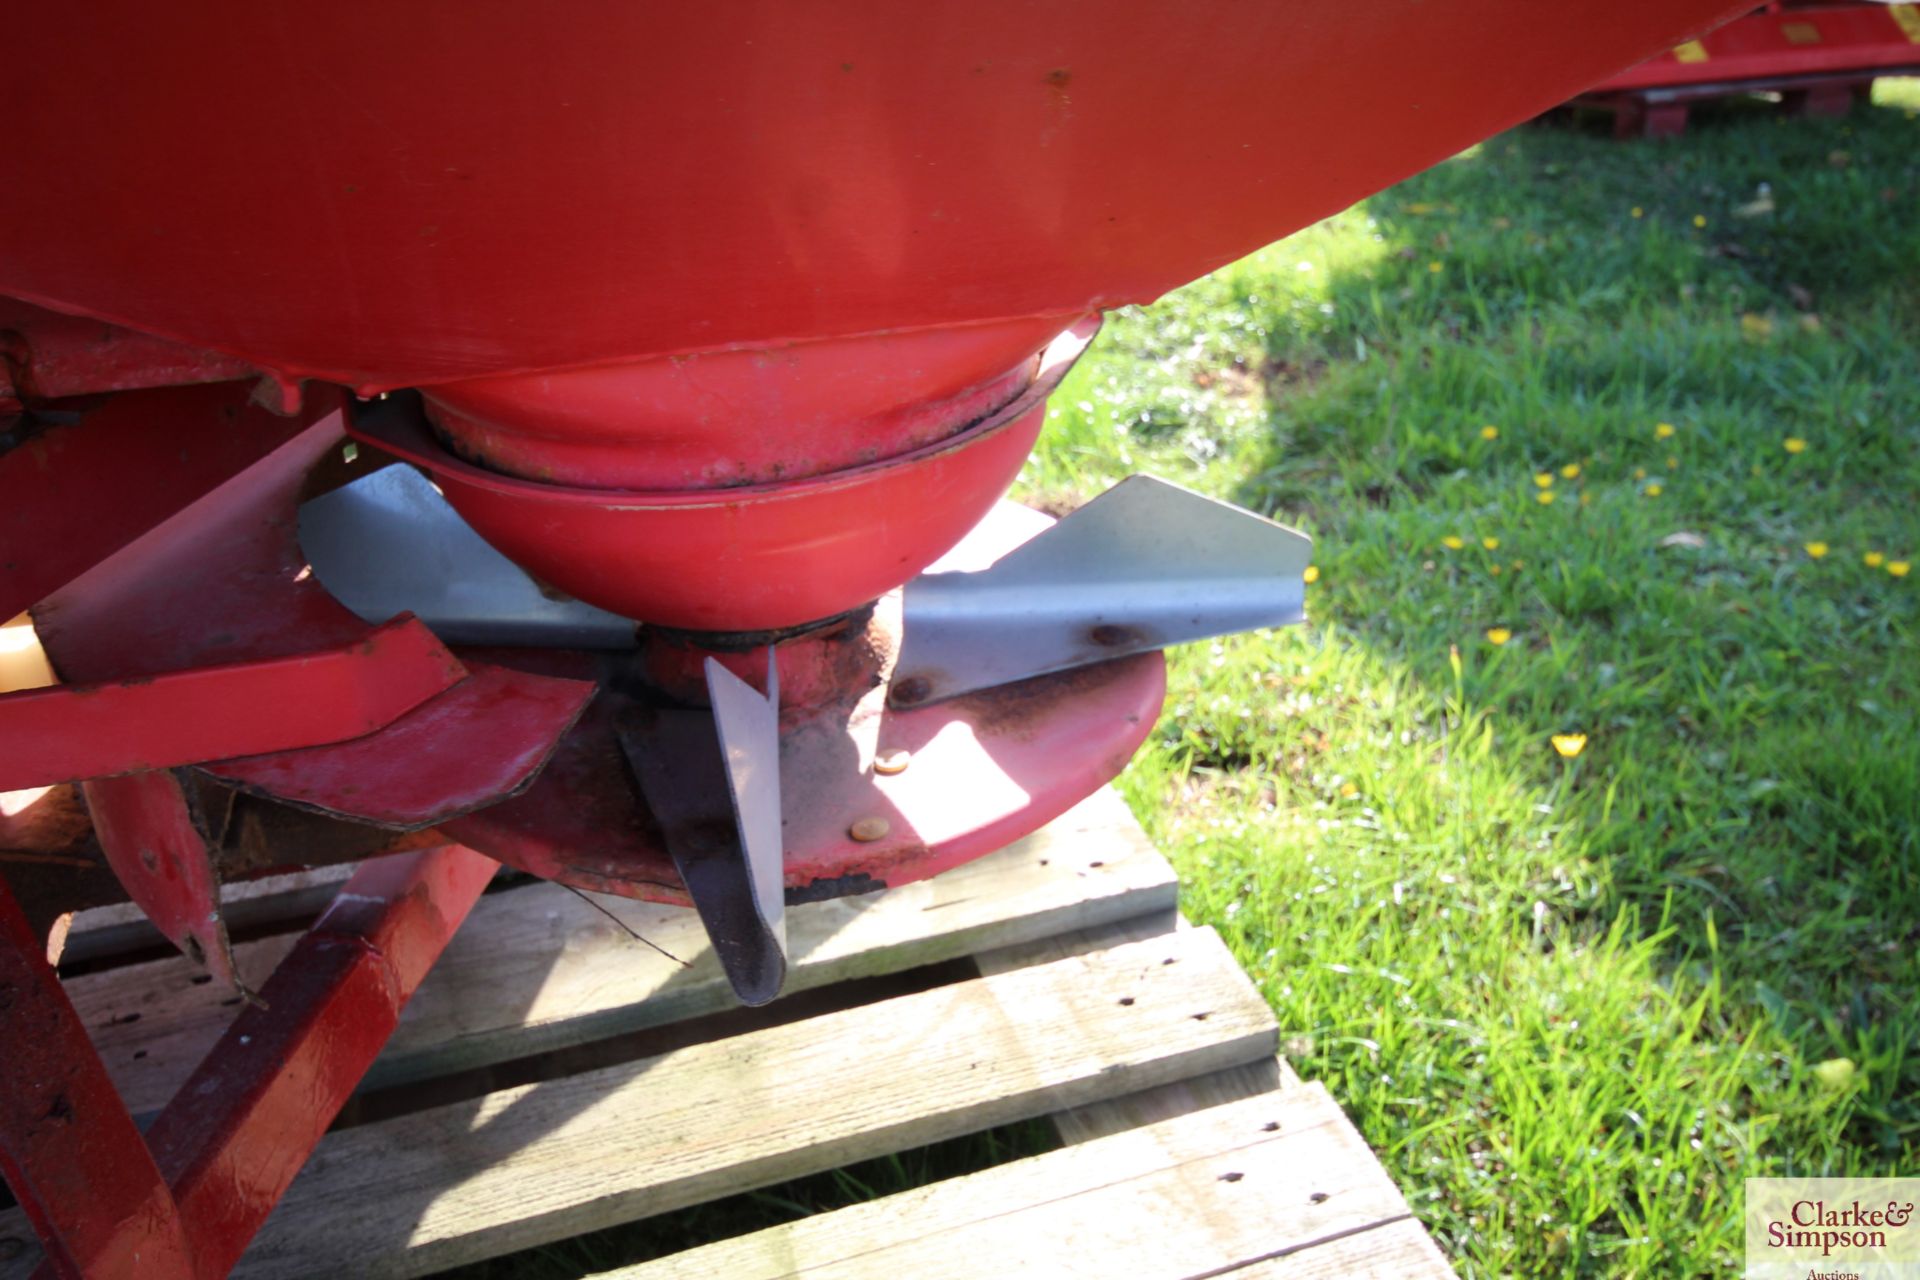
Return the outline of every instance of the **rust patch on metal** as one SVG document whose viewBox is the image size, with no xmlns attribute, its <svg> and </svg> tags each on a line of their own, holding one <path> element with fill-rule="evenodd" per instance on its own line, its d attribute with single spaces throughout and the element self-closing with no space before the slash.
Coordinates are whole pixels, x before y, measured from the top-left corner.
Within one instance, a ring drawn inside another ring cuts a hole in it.
<svg viewBox="0 0 1920 1280">
<path fill-rule="evenodd" d="M 1146 639 L 1143 632 L 1137 628 L 1116 624 L 1106 623 L 1093 626 L 1087 635 L 1090 642 L 1097 647 L 1111 649 L 1141 645 Z"/>
<path fill-rule="evenodd" d="M 857 871 L 835 877 L 819 878 L 801 886 L 789 886 L 784 893 L 789 906 L 875 892 L 888 888 L 887 883 L 864 871 Z"/>
<path fill-rule="evenodd" d="M 1157 652 L 1129 656 L 960 695 L 946 702 L 986 735 L 1025 738 L 1035 723 L 1055 714 L 1063 702 L 1097 694 L 1111 685 L 1136 677 L 1138 664 L 1159 661 Z"/>
<path fill-rule="evenodd" d="M 895 706 L 910 707 L 925 702 L 930 696 L 933 690 L 933 682 L 928 675 L 916 674 L 894 681 L 889 692 L 889 702 Z"/>
</svg>

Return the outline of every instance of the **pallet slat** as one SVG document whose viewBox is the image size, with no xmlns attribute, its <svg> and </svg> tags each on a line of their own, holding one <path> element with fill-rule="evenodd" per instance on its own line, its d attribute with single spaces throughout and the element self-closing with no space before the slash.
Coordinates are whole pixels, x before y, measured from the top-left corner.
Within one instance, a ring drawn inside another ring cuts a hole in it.
<svg viewBox="0 0 1920 1280">
<path fill-rule="evenodd" d="M 943 1280 L 1014 1274 L 1095 1280 L 1195 1280 L 1281 1257 L 1290 1260 L 1289 1274 L 1342 1274 L 1319 1268 L 1320 1253 L 1410 1220 L 1404 1200 L 1324 1088 L 1314 1083 L 1214 1108 L 606 1274 L 597 1280 L 683 1280 L 723 1275 L 733 1280 L 898 1280 Z M 1418 1266 L 1401 1276 L 1448 1275 Z"/>
<path fill-rule="evenodd" d="M 1341 1280 L 1452 1280 L 1455 1272 L 1419 1221 L 1410 1218 L 1316 1245 L 1311 1251 L 1264 1260 L 1223 1274 L 1220 1280 L 1300 1280 L 1307 1276 Z"/>
<path fill-rule="evenodd" d="M 330 1133 L 234 1274 L 244 1277 L 421 1275 L 1024 1118 L 1050 1115 L 1067 1148 L 611 1273 L 601 1280 L 655 1280 L 711 1275 L 856 1280 L 1022 1274 L 1069 1277 L 1447 1277 L 1451 1270 L 1332 1098 L 1274 1057 L 1278 1027 L 1218 937 L 1177 918 L 1175 878 L 1114 794 L 1105 790 L 1035 837 L 932 881 L 873 896 L 802 906 L 791 913 L 794 991 L 832 987 L 790 1006 L 786 1019 L 707 1018 L 735 1005 L 691 912 L 602 899 L 651 940 L 695 961 L 686 968 L 631 940 L 595 909 L 557 886 L 528 883 L 487 895 L 425 985 L 367 1085 L 418 1085 L 368 1101 L 352 1125 Z M 176 959 L 70 977 L 67 983 L 136 1112 L 157 1108 L 235 1014 L 229 997 Z M 24 1280 L 38 1256 L 19 1210 L 0 1213 L 0 1280 Z M 294 940 L 293 933 L 243 944 L 238 963 L 257 984 Z M 906 972 L 968 956 L 973 966 Z M 502 1074 L 472 1071 L 514 1059 Z M 101 920 L 106 940 L 125 922 Z"/>
<path fill-rule="evenodd" d="M 942 987 L 611 1067 L 338 1132 L 326 1138 L 234 1274 L 254 1278 L 332 1274 L 366 1277 L 416 1275 L 934 1141 L 1273 1055 L 1278 1028 L 1215 934 L 1196 930 L 1093 955 Z"/>
<path fill-rule="evenodd" d="M 685 969 L 630 938 L 592 907 L 564 889 L 543 882 L 485 896 L 415 997 L 364 1087 L 378 1089 L 720 1012 L 736 1005 L 693 913 L 685 909 L 601 898 L 624 922 L 692 966 Z M 1103 790 L 1034 836 L 940 877 L 879 894 L 804 905 L 789 912 L 790 993 L 945 960 L 1149 913 L 1171 913 L 1177 882 L 1116 795 Z M 131 1111 L 148 1115 L 164 1105 L 237 1012 L 237 1000 L 180 956 L 69 979 L 66 986 Z M 240 972 L 257 988 L 297 938 L 286 934 L 235 947 Z"/>
</svg>

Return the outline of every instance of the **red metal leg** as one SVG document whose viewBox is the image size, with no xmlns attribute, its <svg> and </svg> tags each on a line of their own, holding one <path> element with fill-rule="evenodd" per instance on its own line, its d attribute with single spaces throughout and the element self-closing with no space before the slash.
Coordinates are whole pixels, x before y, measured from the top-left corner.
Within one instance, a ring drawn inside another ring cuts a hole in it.
<svg viewBox="0 0 1920 1280">
<path fill-rule="evenodd" d="M 0 879 L 0 1028 L 4 1028 L 5 1048 L 0 1054 L 0 1168 L 47 1249 L 48 1261 L 42 1272 L 57 1276 L 136 1276 L 161 1280 L 194 1276 L 185 1232 L 174 1199 L 83 1028 L 4 881 Z"/>
<path fill-rule="evenodd" d="M 265 1007 L 245 1009 L 156 1121 L 147 1135 L 155 1158 L 179 1205 L 198 1274 L 208 1278 L 227 1274 L 391 1035 L 400 1012 L 497 870 L 498 863 L 459 845 L 385 859 L 363 866 L 263 988 Z"/>
<path fill-rule="evenodd" d="M 207 840 L 193 814 L 180 779 L 170 771 L 160 770 L 86 782 L 82 787 L 95 831 L 107 861 L 131 898 L 173 944 L 226 985 L 249 996 L 235 969 L 220 906 L 218 876 Z"/>
<path fill-rule="evenodd" d="M 1859 93 L 1858 85 L 1850 82 L 1835 82 L 1815 85 L 1783 94 L 1783 105 L 1791 115 L 1836 118 L 1849 114 Z"/>
</svg>

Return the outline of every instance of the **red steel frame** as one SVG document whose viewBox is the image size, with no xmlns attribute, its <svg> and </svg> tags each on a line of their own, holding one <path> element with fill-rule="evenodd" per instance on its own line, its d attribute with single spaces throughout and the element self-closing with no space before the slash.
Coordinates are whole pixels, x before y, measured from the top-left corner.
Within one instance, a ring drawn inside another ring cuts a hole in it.
<svg viewBox="0 0 1920 1280">
<path fill-rule="evenodd" d="M 1746 92 L 1778 89 L 1789 109 L 1815 115 L 1844 115 L 1879 75 L 1910 73 L 1920 68 L 1920 8 L 1829 0 L 1776 1 L 1611 77 L 1575 101 L 1614 110 L 1616 136 L 1671 136 L 1685 131 L 1689 102 Z"/>
<path fill-rule="evenodd" d="M 265 985 L 262 1004 L 243 1011 L 142 1139 L 4 882 L 0 880 L 0 1009 L 17 1035 L 0 1058 L 0 1165 L 48 1250 L 36 1277 L 140 1276 L 143 1280 L 222 1277 L 229 1271 L 391 1035 L 401 1011 L 496 872 L 498 863 L 462 846 L 451 845 L 372 861 L 361 868 Z"/>
<path fill-rule="evenodd" d="M 284 658 L 213 665 L 124 681 L 60 685 L 0 695 L 0 790 L 12 790 L 340 742 L 372 733 L 467 677 L 467 670 L 419 621 L 405 615 L 351 642 Z"/>
<path fill-rule="evenodd" d="M 1741 82 L 1793 75 L 1857 72 L 1865 76 L 1920 65 L 1920 13 L 1880 3 L 1832 3 L 1789 5 L 1774 3 L 1648 60 L 1597 85 L 1593 93 Z"/>
</svg>

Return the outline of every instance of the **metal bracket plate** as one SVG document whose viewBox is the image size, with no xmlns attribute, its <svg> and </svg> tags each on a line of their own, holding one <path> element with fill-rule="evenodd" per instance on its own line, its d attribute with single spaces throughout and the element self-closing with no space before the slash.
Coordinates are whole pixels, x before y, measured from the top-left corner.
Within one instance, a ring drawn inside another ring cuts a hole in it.
<svg viewBox="0 0 1920 1280">
<path fill-rule="evenodd" d="M 410 610 L 444 641 L 459 644 L 530 644 L 597 649 L 632 648 L 635 623 L 541 586 L 531 576 L 484 541 L 448 503 L 436 486 L 411 465 L 391 465 L 303 504 L 299 513 L 299 542 L 319 581 L 344 605 L 364 620 L 380 621 Z"/>
</svg>

